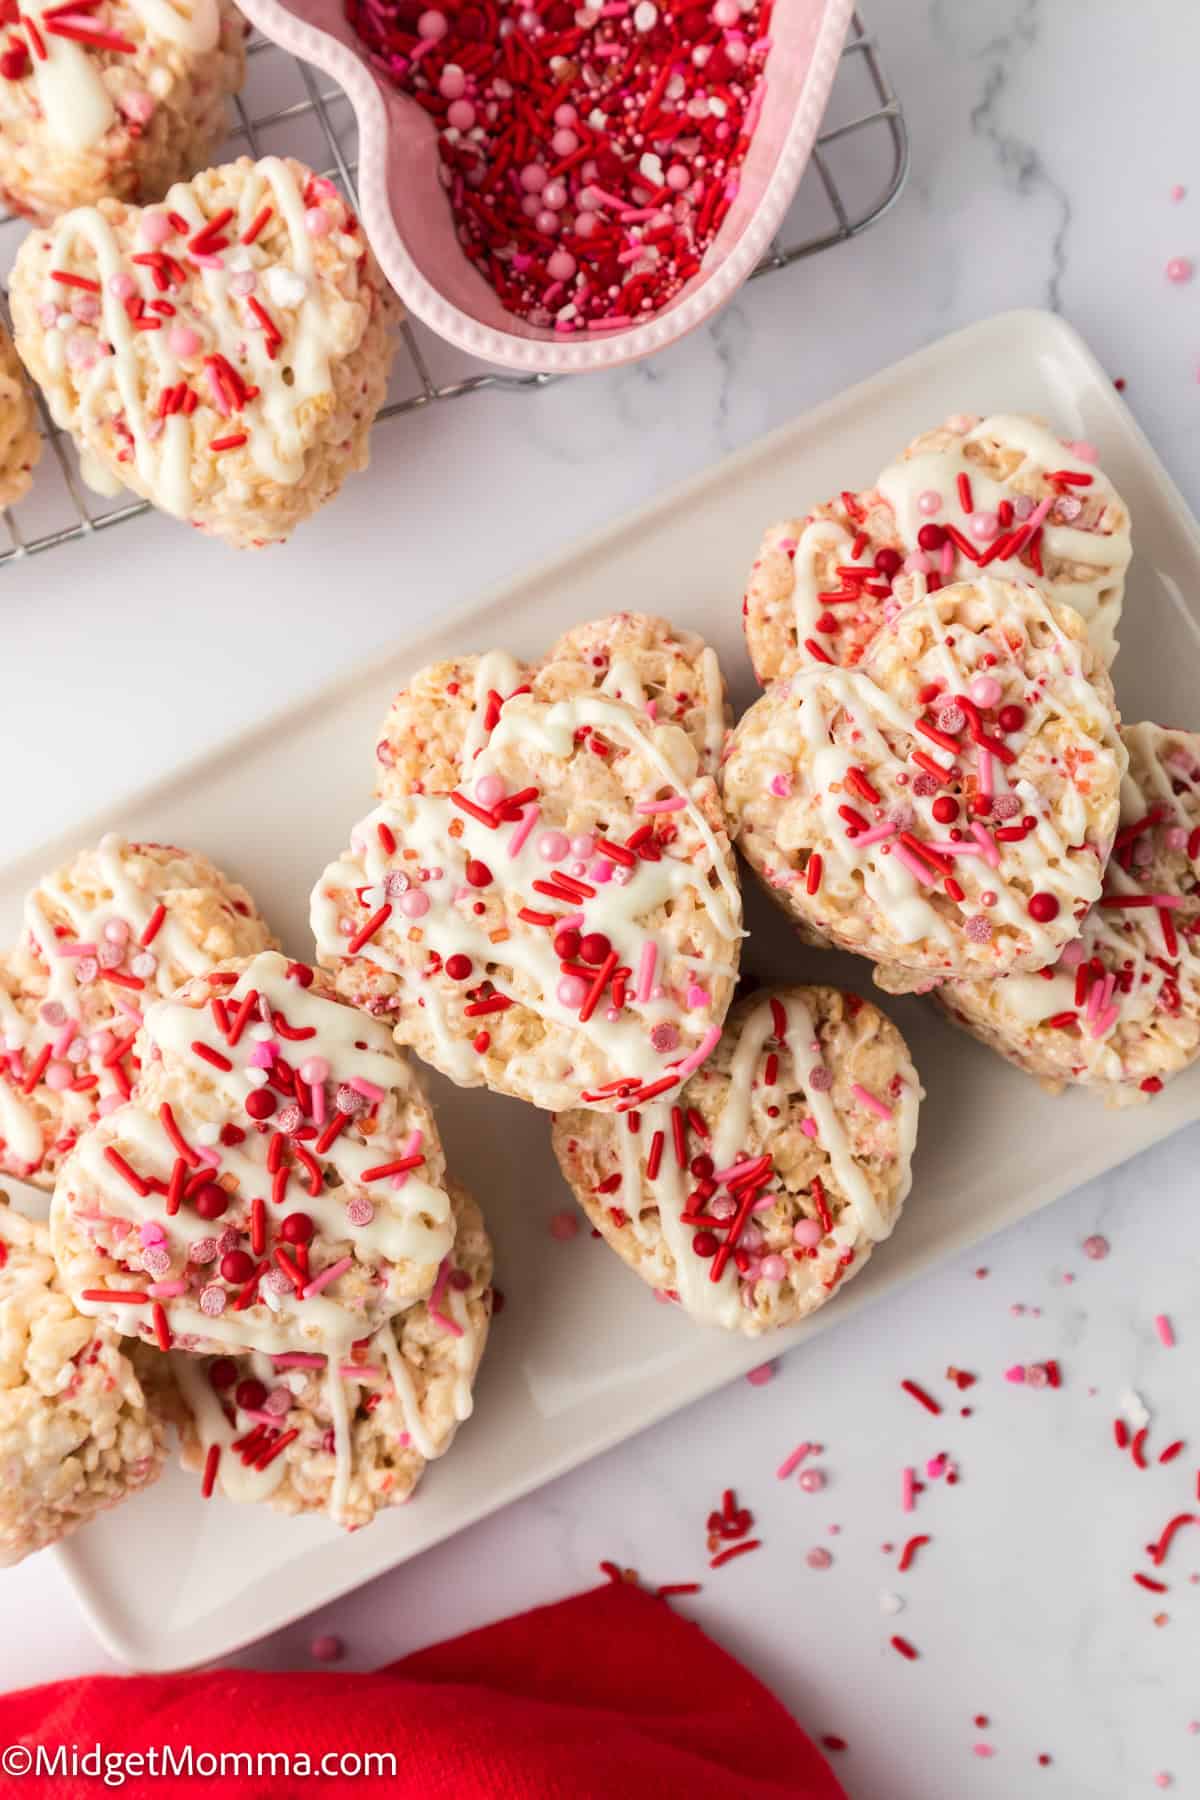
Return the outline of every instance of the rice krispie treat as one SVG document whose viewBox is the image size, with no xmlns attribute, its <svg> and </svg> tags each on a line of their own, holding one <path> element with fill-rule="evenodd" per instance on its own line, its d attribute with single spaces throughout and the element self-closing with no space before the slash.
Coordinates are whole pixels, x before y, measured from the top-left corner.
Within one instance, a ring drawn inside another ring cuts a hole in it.
<svg viewBox="0 0 1200 1800">
<path fill-rule="evenodd" d="M 420 1082 L 386 1026 L 339 1000 L 328 978 L 271 951 L 214 972 L 147 1010 L 139 1046 L 142 1068 L 132 1099 L 84 1135 L 60 1171 L 51 1209 L 53 1244 L 65 1287 L 80 1310 L 165 1349 L 293 1351 L 340 1354 L 430 1291 L 454 1235 L 440 1139 Z"/>
<path fill-rule="evenodd" d="M 1128 758 L 1118 733 L 1112 685 L 1075 611 L 1049 604 L 1035 589 L 983 576 L 914 601 L 876 635 L 858 669 L 803 669 L 770 688 L 736 726 L 723 776 L 724 796 L 739 846 L 773 898 L 805 927 L 882 965 L 875 980 L 892 991 L 924 990 L 949 977 L 986 979 L 1052 963 L 1100 894 L 1101 876 L 1117 829 L 1120 781 Z"/>
<path fill-rule="evenodd" d="M 170 189 L 161 206 L 142 210 L 112 199 L 71 212 L 25 239 L 12 274 L 11 300 L 18 349 L 61 427 L 73 437 L 93 477 L 128 487 L 167 512 L 242 548 L 280 541 L 336 493 L 348 472 L 367 466 L 369 428 L 385 394 L 397 308 L 351 212 L 332 185 L 290 158 L 264 157 L 214 168 Z"/>
<path fill-rule="evenodd" d="M 564 1175 L 594 1226 L 635 1272 L 699 1321 L 754 1335 L 795 1322 L 825 1303 L 891 1232 L 910 1187 L 921 1087 L 903 1039 L 879 1009 L 833 987 L 811 986 L 758 991 L 732 1008 L 719 1049 L 674 1098 L 639 1108 L 634 1132 L 624 1120 L 578 1110 L 556 1116 L 552 1139 Z"/>
<path fill-rule="evenodd" d="M 339 991 L 393 1022 L 397 1037 L 463 1087 L 484 1085 L 552 1110 L 576 1104 L 626 1108 L 680 1083 L 714 1049 L 733 989 L 742 941 L 740 892 L 715 784 L 696 773 L 696 749 L 678 725 L 652 722 L 619 699 L 590 691 L 548 703 L 524 693 L 508 700 L 461 783 L 450 794 L 400 793 L 356 826 L 347 853 L 324 872 L 312 894 L 312 928 L 322 963 L 334 971 Z"/>
<path fill-rule="evenodd" d="M 231 0 L 193 0 L 186 8 L 160 0 L 107 0 L 101 15 L 93 5 L 53 5 L 40 0 L 19 18 L 15 9 L 8 20 L 0 86 L 0 195 L 9 209 L 44 223 L 71 207 L 91 205 L 106 196 L 135 203 L 158 199 L 170 185 L 202 168 L 227 130 L 227 98 L 239 90 L 244 76 L 246 25 Z"/>
<path fill-rule="evenodd" d="M 10 1565 L 65 1536 L 96 1513 L 158 1478 L 166 1457 L 163 1411 L 155 1398 L 166 1382 L 166 1363 L 146 1352 L 132 1359 L 121 1351 L 118 1334 L 78 1313 L 59 1285 L 46 1228 L 15 1213 L 0 1193 L 0 1566 Z"/>
<path fill-rule="evenodd" d="M 0 1171 L 52 1188 L 59 1163 L 82 1130 L 128 1098 L 137 1069 L 136 1036 L 146 1002 L 174 993 L 183 983 L 227 958 L 251 954 L 275 942 L 250 895 L 199 853 L 164 845 L 127 843 L 112 833 L 45 878 L 25 898 L 23 931 L 15 949 L 0 956 Z"/>
<path fill-rule="evenodd" d="M 16 503 L 27 493 L 32 483 L 32 472 L 41 455 L 42 445 L 34 403 L 13 343 L 6 329 L 0 323 L 0 508 L 6 508 Z"/>
<path fill-rule="evenodd" d="M 658 616 L 623 612 L 573 628 L 556 641 L 538 675 L 533 689 L 541 699 L 555 699 L 596 688 L 628 703 L 653 722 L 672 722 L 686 732 L 697 750 L 700 773 L 716 777 L 726 732 L 733 719 L 716 653 L 697 633 L 678 630 Z"/>
<path fill-rule="evenodd" d="M 1081 936 L 1063 949 L 1053 970 L 991 982 L 949 983 L 936 996 L 951 1018 L 1055 1092 L 1072 1083 L 1097 1089 L 1111 1107 L 1148 1100 L 1200 1053 L 1200 735 L 1144 723 L 1123 730 L 1130 760 L 1121 795 L 1121 825 L 1106 873 L 1103 894 L 1084 919 Z"/>
<path fill-rule="evenodd" d="M 393 699 L 376 745 L 376 795 L 387 802 L 415 794 L 447 794 L 454 790 L 486 744 L 508 698 L 530 692 L 534 669 L 503 651 L 453 658 L 419 669 Z"/>
<path fill-rule="evenodd" d="M 286 1514 L 324 1512 L 349 1529 L 369 1524 L 379 1510 L 406 1501 L 430 1461 L 444 1454 L 473 1407 L 473 1382 L 486 1340 L 492 1304 L 492 1251 L 479 1208 L 461 1187 L 449 1183 L 456 1227 L 453 1251 L 445 1257 L 430 1298 L 402 1312 L 335 1361 L 309 1354 L 223 1356 L 212 1359 L 173 1354 L 171 1360 L 187 1415 L 182 1434 L 183 1466 L 201 1472 L 205 1497 L 218 1490 L 234 1502 L 264 1502 Z"/>
<path fill-rule="evenodd" d="M 944 583 L 970 579 L 977 567 L 1009 580 L 1034 581 L 1052 602 L 1071 606 L 1084 618 L 1092 646 L 1106 665 L 1112 663 L 1131 547 L 1129 511 L 1097 462 L 1093 445 L 1060 438 L 1040 419 L 1016 415 L 958 416 L 919 437 L 864 493 L 846 493 L 810 515 L 774 526 L 766 534 L 747 587 L 744 610 L 750 657 L 763 684 L 803 666 L 829 661 L 848 668 L 858 661 L 873 634 L 911 594 L 903 576 L 922 573 L 931 592 Z"/>
</svg>

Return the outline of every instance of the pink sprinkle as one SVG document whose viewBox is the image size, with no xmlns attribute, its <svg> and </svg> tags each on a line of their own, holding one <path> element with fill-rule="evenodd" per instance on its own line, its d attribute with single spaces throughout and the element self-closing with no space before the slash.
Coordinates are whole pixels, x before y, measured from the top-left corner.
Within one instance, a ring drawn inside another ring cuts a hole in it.
<svg viewBox="0 0 1200 1800">
<path fill-rule="evenodd" d="M 794 1449 L 779 1467 L 776 1472 L 777 1479 L 787 1479 L 814 1449 L 810 1441 L 804 1441 Z"/>
<path fill-rule="evenodd" d="M 653 985 L 658 953 L 657 945 L 653 938 L 648 938 L 642 948 L 639 965 L 637 995 L 639 1002 L 645 1003 L 649 1001 Z"/>
<path fill-rule="evenodd" d="M 973 1753 L 976 1757 L 983 1758 L 992 1758 L 995 1754 L 994 1747 L 983 1741 L 973 1744 Z"/>
<path fill-rule="evenodd" d="M 1156 1773 L 1153 1779 L 1156 1786 L 1161 1789 L 1166 1789 L 1172 1785 L 1172 1777 L 1169 1772 L 1163 1771 Z"/>
<path fill-rule="evenodd" d="M 385 1090 L 379 1087 L 360 1076 L 350 1077 L 348 1084 L 350 1088 L 375 1103 L 381 1102 L 385 1096 Z"/>
<path fill-rule="evenodd" d="M 807 1566 L 815 1570 L 824 1570 L 830 1568 L 833 1563 L 833 1558 L 829 1551 L 820 1546 L 807 1551 L 805 1559 Z"/>
<path fill-rule="evenodd" d="M 345 1652 L 345 1646 L 340 1638 L 332 1634 L 323 1634 L 314 1637 L 310 1645 L 310 1655 L 315 1660 L 323 1662 L 333 1662 L 341 1659 Z"/>
<path fill-rule="evenodd" d="M 523 808 L 521 818 L 515 827 L 508 844 L 508 853 L 511 858 L 517 856 L 540 819 L 540 807 L 533 805 Z"/>
<path fill-rule="evenodd" d="M 169 1299 L 178 1297 L 187 1292 L 187 1283 L 179 1278 L 175 1280 L 148 1284 L 146 1291 L 155 1299 Z"/>
<path fill-rule="evenodd" d="M 939 1454 L 927 1462 L 926 1469 L 927 1475 L 932 1479 L 937 1479 L 945 1472 L 947 1465 L 947 1457 L 943 1454 Z"/>
<path fill-rule="evenodd" d="M 549 1222 L 549 1234 L 558 1241 L 568 1241 L 577 1236 L 580 1228 L 579 1221 L 575 1214 L 567 1211 L 559 1211 L 552 1216 Z"/>
<path fill-rule="evenodd" d="M 888 1120 L 893 1117 L 892 1109 L 858 1083 L 853 1083 L 851 1091 L 860 1102 L 879 1117 Z"/>
<path fill-rule="evenodd" d="M 700 1067 L 716 1047 L 720 1040 L 721 1032 L 719 1027 L 713 1026 L 708 1029 L 698 1047 L 678 1064 L 675 1073 L 681 1081 Z"/>
<path fill-rule="evenodd" d="M 667 799 L 654 801 L 643 801 L 634 806 L 637 813 L 645 815 L 675 812 L 686 808 L 687 800 L 683 795 L 674 795 Z"/>
<path fill-rule="evenodd" d="M 1174 283 L 1185 283 L 1191 279 L 1194 271 L 1191 260 L 1184 257 L 1174 257 L 1167 262 L 1165 272 L 1168 279 Z"/>
<path fill-rule="evenodd" d="M 915 1510 L 916 1490 L 915 1469 L 906 1466 L 902 1471 L 901 1488 L 901 1504 L 903 1512 L 910 1513 Z"/>
<path fill-rule="evenodd" d="M 1026 1377 L 1026 1372 L 1023 1365 L 1015 1364 L 1005 1371 L 1005 1380 L 1014 1384 L 1024 1384 Z"/>
<path fill-rule="evenodd" d="M 1185 198 L 1187 190 L 1182 184 L 1175 184 L 1170 191 L 1170 197 L 1173 203 L 1178 203 Z"/>
<path fill-rule="evenodd" d="M 326 1357 L 314 1353 L 287 1352 L 272 1356 L 273 1365 L 276 1369 L 287 1368 L 324 1368 L 326 1361 Z"/>
<path fill-rule="evenodd" d="M 813 1468 L 802 1471 L 798 1484 L 805 1493 L 814 1493 L 822 1491 L 826 1484 L 826 1477 L 820 1469 Z"/>
<path fill-rule="evenodd" d="M 347 1255 L 325 1268 L 303 1288 L 301 1298 L 308 1299 L 319 1293 L 353 1264 L 353 1258 Z"/>
<path fill-rule="evenodd" d="M 818 1128 L 815 1121 L 810 1117 L 806 1117 L 800 1124 L 801 1133 L 809 1139 L 815 1141 L 819 1138 Z"/>
<path fill-rule="evenodd" d="M 1170 1348 L 1175 1347 L 1176 1342 L 1172 1326 L 1168 1316 L 1159 1314 L 1155 1317 L 1154 1322 L 1155 1329 L 1160 1342 L 1165 1347 Z"/>
<path fill-rule="evenodd" d="M 894 837 L 899 827 L 892 823 L 886 822 L 860 833 L 856 841 L 856 847 L 861 848 Z"/>
<path fill-rule="evenodd" d="M 752 1386 L 763 1386 L 767 1384 L 774 1378 L 776 1372 L 774 1363 L 768 1362 L 754 1368 L 747 1373 L 746 1379 Z"/>
</svg>

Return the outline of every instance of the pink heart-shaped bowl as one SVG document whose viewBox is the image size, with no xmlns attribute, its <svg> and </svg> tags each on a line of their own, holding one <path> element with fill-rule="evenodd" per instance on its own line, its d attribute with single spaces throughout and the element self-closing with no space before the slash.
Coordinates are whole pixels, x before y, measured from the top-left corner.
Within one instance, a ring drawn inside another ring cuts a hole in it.
<svg viewBox="0 0 1200 1800">
<path fill-rule="evenodd" d="M 761 259 L 785 214 L 807 164 L 839 61 L 854 0 L 777 0 L 772 16 L 765 100 L 740 177 L 740 190 L 699 272 L 663 311 L 646 322 L 578 341 L 566 340 L 511 313 L 462 252 L 446 196 L 438 180 L 436 128 L 429 115 L 376 71 L 343 13 L 342 0 L 240 0 L 241 9 L 267 39 L 328 73 L 344 89 L 357 115 L 360 145 L 359 196 L 363 225 L 385 274 L 410 312 L 447 340 L 478 358 L 522 372 L 570 373 L 617 366 L 656 352 L 696 327 L 731 297 Z"/>
</svg>

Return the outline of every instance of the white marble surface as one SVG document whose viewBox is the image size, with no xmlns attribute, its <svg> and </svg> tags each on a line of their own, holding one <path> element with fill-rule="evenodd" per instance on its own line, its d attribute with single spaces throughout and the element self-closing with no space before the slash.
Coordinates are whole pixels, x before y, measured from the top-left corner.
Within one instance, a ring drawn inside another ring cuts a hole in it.
<svg viewBox="0 0 1200 1800">
<path fill-rule="evenodd" d="M 303 1666 L 313 1633 L 337 1630 L 364 1665 L 590 1582 L 602 1556 L 638 1566 L 650 1581 L 706 1578 L 689 1611 L 762 1674 L 811 1728 L 848 1738 L 838 1770 L 854 1800 L 947 1800 L 1051 1794 L 1112 1800 L 1155 1793 L 1159 1771 L 1182 1793 L 1200 1792 L 1198 1634 L 1200 1531 L 1178 1538 L 1160 1602 L 1131 1583 L 1143 1544 L 1196 1494 L 1200 1425 L 1196 1415 L 1198 1127 L 804 1350 L 761 1389 L 739 1384 L 247 1655 L 261 1667 Z M 381 429 L 370 474 L 287 549 L 245 559 L 148 520 L 0 574 L 4 667 L 2 855 L 21 850 L 308 689 L 434 609 L 451 606 L 941 332 L 1010 305 L 1058 306 L 1093 342 L 1191 502 L 1200 501 L 1195 445 L 1198 287 L 1166 283 L 1166 258 L 1200 253 L 1200 193 L 1193 96 L 1200 14 L 1165 1 L 1137 9 L 1113 0 L 876 0 L 868 9 L 913 127 L 914 175 L 899 207 L 860 241 L 755 287 L 708 330 L 647 367 L 519 399 L 497 394 Z M 50 1557 L 4 1576 L 0 1688 L 104 1666 Z M 879 1545 L 904 1540 L 898 1471 L 943 1449 L 962 1464 L 957 1488 L 932 1483 L 911 1526 L 934 1540 L 901 1579 Z M 732 1482 L 757 1515 L 765 1549 L 707 1577 L 702 1522 L 721 1488 Z M 1151 1447 L 1194 1436 L 1175 1464 L 1140 1475 L 1111 1445 L 1115 1398 L 1132 1382 L 1155 1410 Z M 910 1374 L 948 1396 L 947 1363 L 978 1372 L 970 1419 L 927 1417 L 896 1385 Z M 829 1487 L 817 1496 L 773 1479 L 778 1460 L 801 1437 L 825 1443 Z M 1006 1384 L 1008 1364 L 1059 1357 L 1066 1383 L 1059 1394 Z M 1079 1244 L 1099 1228 L 1114 1245 L 1107 1263 L 1087 1262 Z M 910 1665 L 887 1646 L 898 1628 L 922 1651 Z M 1179 1347 L 1161 1348 L 1151 1320 L 1172 1316 Z M 905 1596 L 897 1622 L 880 1613 L 881 1589 Z M 804 1552 L 823 1542 L 834 1567 L 810 1571 Z M 1173 205 L 1170 188 L 1194 180 L 1196 193 Z"/>
</svg>

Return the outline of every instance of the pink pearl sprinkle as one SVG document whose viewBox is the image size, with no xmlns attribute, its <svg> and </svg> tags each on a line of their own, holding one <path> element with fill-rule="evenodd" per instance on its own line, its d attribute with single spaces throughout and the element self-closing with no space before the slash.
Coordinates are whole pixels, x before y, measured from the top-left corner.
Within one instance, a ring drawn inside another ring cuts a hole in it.
<svg viewBox="0 0 1200 1800">
<path fill-rule="evenodd" d="M 764 1257 L 759 1271 L 761 1279 L 773 1283 L 783 1282 L 787 1272 L 787 1266 L 783 1257 L 775 1254 Z"/>
<path fill-rule="evenodd" d="M 686 166 L 681 163 L 674 163 L 666 172 L 666 184 L 675 192 L 682 192 L 690 185 L 691 177 L 690 173 Z"/>
<path fill-rule="evenodd" d="M 182 359 L 197 354 L 202 344 L 198 333 L 187 325 L 177 325 L 172 328 L 168 335 L 168 344 L 171 354 Z"/>
<path fill-rule="evenodd" d="M 534 221 L 537 230 L 544 235 L 551 236 L 559 230 L 559 220 L 556 213 L 547 209 L 537 211 Z"/>
<path fill-rule="evenodd" d="M 1170 1773 L 1165 1771 L 1159 1771 L 1153 1777 L 1156 1787 L 1164 1790 L 1172 1785 L 1172 1777 Z"/>
<path fill-rule="evenodd" d="M 1106 1238 L 1099 1234 L 1093 1234 L 1084 1240 L 1082 1247 L 1085 1255 L 1091 1260 L 1103 1260 L 1109 1255 L 1111 1246 Z"/>
<path fill-rule="evenodd" d="M 815 1547 L 807 1552 L 805 1559 L 807 1566 L 815 1570 L 824 1570 L 830 1568 L 833 1563 L 833 1558 L 829 1551 L 821 1547 Z"/>
<path fill-rule="evenodd" d="M 1026 1377 L 1026 1371 L 1023 1365 L 1013 1365 L 1005 1371 L 1005 1380 L 1014 1384 L 1024 1384 Z"/>
<path fill-rule="evenodd" d="M 465 91 L 466 79 L 462 68 L 456 64 L 447 64 L 443 70 L 439 82 L 439 92 L 442 97 L 452 101 L 461 97 Z"/>
<path fill-rule="evenodd" d="M 555 1240 L 566 1242 L 577 1236 L 580 1229 L 580 1223 L 576 1214 L 566 1211 L 561 1211 L 554 1214 L 549 1221 L 549 1233 Z"/>
<path fill-rule="evenodd" d="M 565 250 L 561 249 L 555 251 L 547 261 L 547 269 L 552 278 L 559 281 L 568 281 L 573 277 L 577 269 L 576 258 Z"/>
<path fill-rule="evenodd" d="M 992 512 L 979 511 L 972 514 L 969 522 L 969 526 L 972 536 L 982 541 L 994 539 L 999 529 L 999 523 L 997 514 Z"/>
<path fill-rule="evenodd" d="M 506 791 L 505 783 L 499 776 L 493 774 L 482 776 L 475 785 L 475 796 L 481 805 L 490 809 L 496 805 L 503 798 Z"/>
<path fill-rule="evenodd" d="M 1184 257 L 1174 257 L 1167 262 L 1165 272 L 1168 279 L 1174 283 L 1183 283 L 1189 281 L 1192 277 L 1194 270 L 1192 261 Z"/>
<path fill-rule="evenodd" d="M 418 33 L 422 40 L 435 42 L 445 35 L 448 25 L 447 17 L 439 10 L 431 9 L 420 15 L 417 24 Z"/>
<path fill-rule="evenodd" d="M 804 1469 L 799 1477 L 799 1486 L 807 1493 L 814 1493 L 822 1491 L 826 1485 L 826 1477 L 821 1470 L 814 1468 Z"/>
<path fill-rule="evenodd" d="M 793 1240 L 797 1246 L 804 1248 L 814 1248 L 820 1243 L 822 1235 L 819 1224 L 813 1220 L 803 1219 L 798 1222 L 793 1229 Z"/>
<path fill-rule="evenodd" d="M 551 831 L 540 835 L 537 844 L 537 851 L 544 861 L 551 863 L 563 860 L 569 852 L 570 842 L 566 835 L 559 831 Z"/>
<path fill-rule="evenodd" d="M 108 282 L 109 291 L 118 299 L 123 301 L 131 297 L 136 291 L 135 283 L 129 275 L 124 273 L 120 273 L 111 277 Z"/>
<path fill-rule="evenodd" d="M 575 106 L 567 101 L 557 107 L 554 114 L 554 123 L 561 127 L 573 127 L 578 121 L 578 112 Z"/>
<path fill-rule="evenodd" d="M 413 889 L 402 895 L 399 901 L 399 907 L 405 916 L 411 919 L 416 919 L 425 915 L 430 910 L 430 902 L 426 894 L 419 889 Z"/>
<path fill-rule="evenodd" d="M 160 246 L 172 233 L 173 228 L 166 214 L 158 211 L 147 211 L 141 216 L 140 232 L 143 242 L 152 247 Z"/>
<path fill-rule="evenodd" d="M 573 1011 L 581 1006 L 589 990 L 586 982 L 580 977 L 569 975 L 560 980 L 556 992 L 560 1004 Z"/>
<path fill-rule="evenodd" d="M 555 131 L 551 140 L 551 146 L 556 156 L 563 157 L 572 155 L 579 145 L 579 141 L 577 133 L 569 128 L 562 128 Z"/>
<path fill-rule="evenodd" d="M 461 131 L 469 131 L 476 123 L 476 111 L 474 106 L 468 99 L 460 98 L 449 105 L 447 116 L 448 124 Z"/>
<path fill-rule="evenodd" d="M 572 838 L 569 845 L 571 853 L 578 858 L 585 859 L 591 856 L 595 848 L 595 838 L 590 834 L 579 834 Z"/>
<path fill-rule="evenodd" d="M 983 707 L 994 706 L 1001 699 L 1003 690 L 1000 683 L 991 676 L 981 676 L 974 679 L 970 687 L 970 696 L 976 705 Z"/>
<path fill-rule="evenodd" d="M 68 1062 L 51 1062 L 48 1066 L 43 1077 L 45 1085 L 53 1091 L 61 1092 L 68 1088 L 74 1078 L 74 1072 Z"/>
<path fill-rule="evenodd" d="M 309 1648 L 311 1657 L 315 1660 L 323 1662 L 339 1661 L 345 1653 L 344 1641 L 333 1634 L 322 1634 L 313 1638 Z"/>
<path fill-rule="evenodd" d="M 546 169 L 537 163 L 529 163 L 522 168 L 519 175 L 519 183 L 526 193 L 533 195 L 540 194 L 546 185 L 549 178 Z"/>
<path fill-rule="evenodd" d="M 917 501 L 918 510 L 925 516 L 932 516 L 941 510 L 943 503 L 943 496 L 936 490 L 928 489 L 921 492 Z"/>
<path fill-rule="evenodd" d="M 332 227 L 332 222 L 330 216 L 322 207 L 312 207 L 305 211 L 304 220 L 307 233 L 312 237 L 316 238 L 323 237 L 329 233 Z"/>
</svg>

